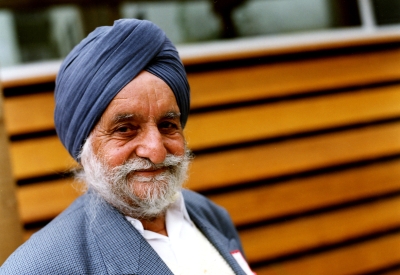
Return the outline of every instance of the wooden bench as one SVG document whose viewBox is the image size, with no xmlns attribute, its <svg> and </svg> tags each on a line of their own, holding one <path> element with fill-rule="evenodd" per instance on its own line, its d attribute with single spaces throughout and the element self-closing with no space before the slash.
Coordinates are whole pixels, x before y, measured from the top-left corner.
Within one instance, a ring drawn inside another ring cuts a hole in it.
<svg viewBox="0 0 400 275">
<path fill-rule="evenodd" d="M 274 55 L 213 62 L 187 64 L 188 76 L 192 91 L 192 113 L 185 131 L 189 145 L 197 154 L 191 167 L 188 188 L 201 192 L 228 210 L 239 230 L 247 256 L 254 270 L 259 274 L 382 274 L 400 270 L 400 44 L 392 41 L 374 45 L 362 46 Z M 19 85 L 13 81 L 4 81 L 6 126 L 10 137 L 13 172 L 18 184 L 17 196 L 19 200 L 21 217 L 25 227 L 26 238 L 68 206 L 79 194 L 72 179 L 63 173 L 76 165 L 55 136 L 53 121 L 53 79 L 44 82 L 31 80 Z"/>
</svg>

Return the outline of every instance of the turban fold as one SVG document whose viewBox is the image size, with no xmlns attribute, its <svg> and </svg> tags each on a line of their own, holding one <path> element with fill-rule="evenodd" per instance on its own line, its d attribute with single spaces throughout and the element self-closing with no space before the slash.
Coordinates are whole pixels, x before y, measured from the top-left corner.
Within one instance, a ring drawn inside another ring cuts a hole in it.
<svg viewBox="0 0 400 275">
<path fill-rule="evenodd" d="M 54 115 L 56 131 L 62 143 L 73 157 L 77 160 L 83 144 L 109 104 L 122 88 L 138 75 L 141 71 L 145 70 L 160 78 L 170 87 L 174 94 L 181 113 L 181 121 L 183 128 L 186 123 L 190 106 L 190 93 L 185 71 L 176 49 L 162 30 L 149 21 L 132 19 L 116 20 L 113 26 L 99 27 L 91 33 L 75 47 L 63 61 L 56 79 L 55 98 L 56 105 Z"/>
</svg>

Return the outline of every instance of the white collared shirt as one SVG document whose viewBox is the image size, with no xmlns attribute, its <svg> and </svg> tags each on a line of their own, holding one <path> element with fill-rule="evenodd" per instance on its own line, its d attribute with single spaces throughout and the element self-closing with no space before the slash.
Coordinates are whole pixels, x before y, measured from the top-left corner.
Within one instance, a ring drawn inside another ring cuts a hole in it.
<svg viewBox="0 0 400 275">
<path fill-rule="evenodd" d="M 216 249 L 198 229 L 191 220 L 187 212 L 183 197 L 180 193 L 177 199 L 168 209 L 166 213 L 166 228 L 169 236 L 165 236 L 151 231 L 144 230 L 142 223 L 138 220 L 130 217 L 126 217 L 129 222 L 139 231 L 175 275 L 186 274 L 190 275 L 197 274 L 221 275 L 222 274 L 234 274 L 231 268 Z"/>
</svg>

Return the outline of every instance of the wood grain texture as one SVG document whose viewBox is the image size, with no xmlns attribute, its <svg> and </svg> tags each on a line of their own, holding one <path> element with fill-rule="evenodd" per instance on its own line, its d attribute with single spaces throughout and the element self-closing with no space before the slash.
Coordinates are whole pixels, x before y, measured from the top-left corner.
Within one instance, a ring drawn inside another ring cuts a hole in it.
<svg viewBox="0 0 400 275">
<path fill-rule="evenodd" d="M 220 70 L 215 70 L 199 73 L 187 74 L 191 88 L 192 108 L 196 108 L 225 103 L 230 103 L 247 101 L 280 96 L 286 96 L 290 94 L 300 94 L 306 92 L 316 92 L 327 89 L 334 89 L 387 81 L 398 80 L 400 76 L 400 49 L 395 49 L 382 52 L 359 53 L 329 57 L 282 62 L 246 67 L 242 67 Z"/>
<path fill-rule="evenodd" d="M 295 179 L 284 183 L 255 187 L 237 191 L 228 192 L 218 195 L 210 195 L 209 198 L 216 203 L 227 209 L 236 225 L 242 225 L 304 212 L 372 197 L 400 191 L 400 160 L 370 166 L 301 179 Z M 70 204 L 79 195 L 82 186 L 70 178 L 40 183 L 18 187 L 17 194 L 21 219 L 25 223 L 50 219 L 56 216 Z"/>
<path fill-rule="evenodd" d="M 193 150 L 238 142 L 248 141 L 300 132 L 316 130 L 323 128 L 339 126 L 392 117 L 400 116 L 400 108 L 398 103 L 400 99 L 400 84 L 386 87 L 364 90 L 360 92 L 339 94 L 293 101 L 285 101 L 272 104 L 264 104 L 239 108 L 227 111 L 221 111 L 202 114 L 195 114 L 190 117 L 185 132 L 190 146 Z M 22 134 L 54 129 L 53 115 L 54 107 L 54 101 L 52 93 L 41 93 L 19 97 L 10 97 L 5 100 L 5 108 L 6 128 L 9 135 Z"/>
<path fill-rule="evenodd" d="M 20 203 L 19 212 L 23 223 L 31 223 L 40 221 L 44 221 L 52 219 L 59 214 L 65 209 L 81 194 L 82 186 L 72 179 L 62 179 L 53 181 L 32 184 L 18 187 L 17 192 L 17 198 Z"/>
<path fill-rule="evenodd" d="M 363 128 L 356 131 L 347 131 L 301 139 L 292 140 L 246 148 L 197 156 L 190 169 L 189 188 L 197 190 L 203 190 L 221 187 L 283 175 L 289 173 L 296 173 L 312 169 L 316 169 L 348 162 L 359 161 L 365 159 L 374 158 L 400 152 L 400 124 L 390 124 L 380 126 Z"/>
<path fill-rule="evenodd" d="M 195 114 L 190 117 L 185 131 L 189 146 L 195 150 L 201 148 L 215 147 L 220 145 L 231 144 L 298 133 L 371 121 L 393 117 L 400 117 L 400 85 L 384 87 L 356 92 L 351 92 L 291 101 L 282 101 L 272 104 L 265 104 L 206 113 Z"/>
<path fill-rule="evenodd" d="M 4 124 L 3 101 L 2 90 L 0 85 L 0 165 L 0 239 L 0 266 L 8 257 L 22 242 L 22 227 L 19 215 L 18 214 L 18 209 L 17 200 L 15 194 L 15 180 L 13 177 L 11 170 L 11 163 L 9 153 L 9 144 Z"/>
<path fill-rule="evenodd" d="M 350 275 L 353 274 L 363 274 L 400 263 L 400 234 L 390 235 L 367 242 L 322 253 L 313 256 L 301 258 L 287 262 L 272 265 L 255 269 L 255 272 L 259 275 L 277 275 L 283 274 L 287 275 L 308 274 Z"/>
<path fill-rule="evenodd" d="M 346 170 L 341 172 L 326 173 L 317 176 L 295 179 L 277 184 L 270 184 L 209 196 L 211 200 L 227 209 L 236 225 L 240 225 L 252 223 L 259 221 L 275 219 L 284 216 L 292 215 L 309 211 L 319 209 L 372 197 L 380 196 L 400 191 L 400 161 L 392 161 L 364 167 Z"/>
<path fill-rule="evenodd" d="M 33 177 L 38 177 L 53 174 L 63 173 L 71 169 L 76 166 L 76 162 L 72 158 L 63 146 L 57 136 L 52 136 L 48 137 L 44 137 L 39 139 L 30 139 L 11 143 L 11 148 L 12 166 L 15 179 L 23 179 Z"/>
<path fill-rule="evenodd" d="M 297 219 L 268 226 L 264 226 L 253 229 L 240 231 L 240 236 L 248 258 L 251 262 L 256 262 L 280 256 L 333 244 L 372 234 L 394 228 L 400 227 L 400 197 L 394 198 L 353 207 Z M 400 252 L 399 246 L 397 251 Z"/>
<path fill-rule="evenodd" d="M 400 138 L 400 49 L 394 49 L 393 45 L 384 49 L 375 48 L 352 54 L 325 53 L 319 56 L 313 54 L 270 61 L 266 59 L 264 64 L 219 69 L 210 67 L 208 71 L 189 71 L 188 76 L 192 91 L 192 113 L 185 131 L 190 147 L 198 153 L 190 168 L 188 188 L 208 194 L 210 199 L 226 208 L 239 228 L 246 253 L 252 263 L 258 263 L 257 274 L 360 274 L 400 263 L 400 237 L 392 232 L 400 227 L 400 184 Z M 42 91 L 36 94 L 7 97 L 5 103 L 7 134 L 14 136 L 11 148 L 13 178 L 25 184 L 17 187 L 17 195 L 23 224 L 27 225 L 25 240 L 39 228 L 32 228 L 38 222 L 46 222 L 62 212 L 80 193 L 71 177 L 47 182 L 43 177 L 60 174 L 77 166 L 56 136 L 40 136 L 35 133 L 54 129 L 53 116 L 54 103 L 52 91 Z M 9 85 L 21 86 L 50 80 L 54 75 L 48 74 L 39 79 L 26 79 Z M 288 255 L 304 255 L 277 262 L 272 259 Z M 356 243 L 348 241 L 361 238 L 365 241 Z M 371 238 L 379 233 L 383 237 Z M 313 254 L 310 250 L 320 251 Z"/>
<path fill-rule="evenodd" d="M 195 158 L 190 169 L 189 187 L 196 190 L 201 190 L 229 185 L 235 183 L 256 180 L 267 177 L 277 176 L 286 173 L 295 173 L 310 169 L 314 169 L 346 162 L 372 158 L 400 152 L 400 141 L 398 137 L 400 133 L 400 126 L 396 123 L 387 125 L 365 128 L 354 131 L 348 131 L 302 139 L 283 141 L 283 142 L 204 155 Z M 11 146 L 12 161 L 14 176 L 18 179 L 64 172 L 76 166 L 75 162 L 69 155 L 57 137 L 47 137 L 45 138 L 14 142 Z"/>
<path fill-rule="evenodd" d="M 40 131 L 54 129 L 53 113 L 54 111 L 54 96 L 52 91 L 47 93 L 42 93 L 6 98 L 4 104 L 5 117 L 6 129 L 9 135 L 23 134 Z"/>
</svg>

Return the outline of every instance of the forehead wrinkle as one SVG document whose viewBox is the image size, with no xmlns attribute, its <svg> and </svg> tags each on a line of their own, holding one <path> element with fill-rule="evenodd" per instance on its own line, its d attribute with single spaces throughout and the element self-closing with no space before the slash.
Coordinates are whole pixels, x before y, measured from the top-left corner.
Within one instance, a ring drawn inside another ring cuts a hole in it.
<svg viewBox="0 0 400 275">
<path fill-rule="evenodd" d="M 154 79 L 152 79 L 151 82 L 152 85 L 149 85 L 148 90 L 146 94 L 147 98 L 147 102 L 149 103 L 149 107 L 150 113 L 156 113 L 161 110 L 165 108 L 165 101 L 169 100 L 170 95 L 167 95 L 169 91 L 165 90 L 165 87 L 160 87 L 160 84 Z M 167 118 L 171 119 L 182 116 L 181 115 L 181 114 L 178 110 L 178 113 L 174 108 L 168 107 L 169 110 L 160 114 L 159 118 Z M 155 104 L 150 104 L 150 102 L 152 102 Z M 163 80 L 158 80 L 161 81 Z M 172 95 L 172 90 L 171 93 Z"/>
</svg>

